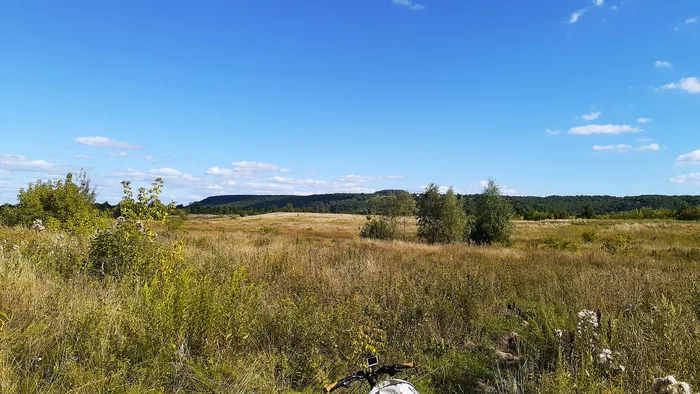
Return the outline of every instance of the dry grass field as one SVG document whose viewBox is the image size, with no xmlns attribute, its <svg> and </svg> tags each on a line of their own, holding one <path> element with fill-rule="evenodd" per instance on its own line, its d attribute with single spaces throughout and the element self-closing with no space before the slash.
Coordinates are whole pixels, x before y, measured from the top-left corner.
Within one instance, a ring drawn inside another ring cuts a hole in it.
<svg viewBox="0 0 700 394">
<path fill-rule="evenodd" d="M 429 245 L 415 241 L 415 222 L 410 219 L 408 241 L 384 242 L 358 238 L 365 216 L 281 213 L 245 217 L 190 217 L 181 228 L 160 228 L 159 242 L 175 252 L 159 257 L 157 275 L 119 280 L 92 276 L 85 267 L 89 238 L 56 233 L 0 228 L 0 310 L 8 314 L 0 340 L 0 391 L 10 393 L 149 393 L 172 392 L 235 393 L 315 393 L 326 383 L 354 371 L 367 351 L 377 351 L 385 362 L 414 360 L 420 368 L 407 377 L 424 393 L 650 393 L 652 378 L 671 375 L 700 389 L 700 224 L 671 221 L 586 221 L 518 222 L 512 248 L 459 245 Z"/>
</svg>

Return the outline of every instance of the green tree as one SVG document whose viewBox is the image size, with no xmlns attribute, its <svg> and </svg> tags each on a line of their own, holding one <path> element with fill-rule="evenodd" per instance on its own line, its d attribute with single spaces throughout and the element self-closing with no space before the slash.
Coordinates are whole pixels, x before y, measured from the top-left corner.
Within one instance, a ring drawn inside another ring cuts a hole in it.
<svg viewBox="0 0 700 394">
<path fill-rule="evenodd" d="M 593 219 L 597 217 L 597 213 L 595 209 L 592 204 L 586 204 L 583 211 L 579 216 L 579 218 L 589 219 Z"/>
<path fill-rule="evenodd" d="M 514 229 L 514 225 L 512 221 L 514 214 L 514 210 L 511 204 L 507 201 L 501 195 L 500 189 L 493 179 L 490 179 L 483 191 L 478 197 L 476 204 L 472 226 L 469 238 L 474 242 L 481 244 L 509 244 Z"/>
<path fill-rule="evenodd" d="M 417 204 L 418 232 L 419 237 L 431 243 L 450 243 L 462 240 L 466 223 L 466 218 L 462 204 L 458 201 L 453 189 L 451 187 L 443 196 L 439 191 L 439 186 L 432 182 L 419 197 Z"/>
<path fill-rule="evenodd" d="M 71 231 L 92 231 L 97 225 L 101 215 L 95 206 L 95 192 L 91 185 L 90 179 L 85 170 L 80 171 L 76 184 L 72 173 L 68 173 L 65 180 L 41 181 L 30 183 L 26 189 L 20 189 L 18 196 L 18 203 L 16 207 L 6 209 L 4 223 L 11 225 L 30 225 L 36 220 L 41 220 L 48 228 L 59 228 Z"/>
<path fill-rule="evenodd" d="M 403 237 L 406 238 L 406 233 L 407 217 L 414 215 L 416 208 L 416 201 L 410 193 L 406 191 L 398 191 L 400 192 L 390 195 L 386 200 L 383 211 L 384 215 L 395 221 L 401 218 L 403 225 Z"/>
</svg>

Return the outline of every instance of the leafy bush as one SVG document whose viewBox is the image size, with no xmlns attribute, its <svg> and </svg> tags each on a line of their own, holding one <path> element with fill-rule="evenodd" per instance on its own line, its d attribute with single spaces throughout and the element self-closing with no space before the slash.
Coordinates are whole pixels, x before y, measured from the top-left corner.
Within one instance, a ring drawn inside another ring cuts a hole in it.
<svg viewBox="0 0 700 394">
<path fill-rule="evenodd" d="M 164 224 L 170 211 L 174 208 L 174 204 L 164 205 L 159 199 L 163 184 L 162 178 L 157 178 L 152 184 L 152 189 L 139 188 L 138 200 L 134 200 L 129 181 L 122 182 L 124 189 L 124 196 L 119 205 L 119 211 L 122 215 L 111 228 L 100 230 L 93 236 L 89 252 L 89 259 L 93 272 L 102 276 L 110 275 L 119 278 L 129 275 L 136 275 L 149 274 L 154 268 L 156 263 L 167 257 L 169 251 L 156 241 L 157 235 L 150 226 L 154 223 Z"/>
<path fill-rule="evenodd" d="M 510 243 L 510 238 L 514 230 L 514 225 L 512 221 L 514 214 L 513 207 L 501 196 L 499 188 L 495 181 L 491 179 L 478 199 L 476 205 L 473 225 L 469 238 L 478 244 L 492 244 L 497 243 L 506 245 Z"/>
<path fill-rule="evenodd" d="M 78 184 L 73 182 L 73 174 L 69 173 L 64 180 L 44 181 L 39 180 L 35 183 L 30 183 L 26 190 L 21 188 L 18 194 L 18 205 L 14 207 L 5 206 L 2 212 L 2 223 L 12 226 L 18 225 L 29 226 L 40 220 L 47 229 L 61 229 L 74 232 L 89 232 L 94 230 L 99 223 L 100 213 L 95 206 L 95 193 L 90 184 L 90 179 L 85 171 L 81 171 L 78 176 Z"/>
<path fill-rule="evenodd" d="M 596 241 L 598 238 L 596 231 L 592 230 L 587 230 L 589 231 L 584 231 L 582 234 L 582 240 L 587 243 L 591 243 Z"/>
<path fill-rule="evenodd" d="M 360 237 L 365 238 L 385 240 L 391 240 L 399 238 L 399 232 L 395 221 L 384 218 L 369 218 L 360 231 Z"/>
<path fill-rule="evenodd" d="M 696 221 L 700 220 L 700 207 L 696 207 L 694 208 L 686 208 L 681 210 L 678 214 L 678 220 L 689 221 Z"/>
<path fill-rule="evenodd" d="M 631 254 L 632 248 L 633 237 L 631 234 L 627 234 L 623 235 L 615 232 L 612 239 L 607 240 L 603 242 L 603 249 L 607 252 L 614 254 L 623 254 L 627 255 Z"/>
</svg>

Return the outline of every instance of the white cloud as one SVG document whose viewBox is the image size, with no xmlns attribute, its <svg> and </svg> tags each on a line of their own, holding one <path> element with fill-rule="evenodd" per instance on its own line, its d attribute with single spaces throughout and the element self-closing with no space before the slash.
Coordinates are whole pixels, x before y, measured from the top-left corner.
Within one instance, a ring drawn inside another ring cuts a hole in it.
<svg viewBox="0 0 700 394">
<path fill-rule="evenodd" d="M 405 177 L 393 175 L 389 176 L 370 176 L 350 175 L 347 175 L 336 178 L 337 182 L 352 184 L 360 184 L 372 182 L 383 181 L 396 181 L 405 180 Z"/>
<path fill-rule="evenodd" d="M 549 135 L 559 135 L 561 132 L 561 130 L 552 130 L 548 128 L 548 129 L 545 130 L 545 133 Z"/>
<path fill-rule="evenodd" d="M 150 155 L 147 155 L 143 158 L 147 161 L 153 161 L 154 159 L 154 157 Z"/>
<path fill-rule="evenodd" d="M 692 152 L 685 154 L 681 155 L 676 159 L 676 163 L 679 164 L 700 164 L 700 149 L 699 149 Z"/>
<path fill-rule="evenodd" d="M 637 122 L 640 123 L 647 123 L 652 121 L 651 119 L 643 117 L 641 117 L 637 119 Z"/>
<path fill-rule="evenodd" d="M 640 142 L 644 143 L 653 141 L 653 139 L 651 138 L 638 138 L 637 141 Z"/>
<path fill-rule="evenodd" d="M 57 170 L 57 165 L 41 160 L 32 160 L 22 156 L 9 155 L 5 154 L 0 154 L 0 170 L 3 170 L 7 172 L 20 171 L 48 171 Z"/>
<path fill-rule="evenodd" d="M 693 185 L 700 186 L 700 173 L 692 173 L 690 174 L 680 175 L 676 177 L 670 178 L 670 182 L 674 183 L 683 184 L 689 184 Z"/>
<path fill-rule="evenodd" d="M 88 155 L 75 155 L 74 158 L 79 159 L 89 160 L 93 158 L 92 157 Z"/>
<path fill-rule="evenodd" d="M 413 10 L 417 11 L 422 10 L 425 8 L 422 4 L 414 3 L 410 0 L 393 0 L 393 4 L 399 5 L 407 7 L 411 10 Z"/>
<path fill-rule="evenodd" d="M 658 143 L 651 143 L 653 144 L 638 147 L 637 150 L 642 151 L 659 151 L 660 149 L 660 147 Z"/>
<path fill-rule="evenodd" d="M 92 137 L 78 137 L 73 141 L 81 144 L 94 147 L 99 147 L 117 149 L 141 149 L 142 147 L 137 145 L 126 142 L 114 140 L 109 138 L 98 136 Z"/>
<path fill-rule="evenodd" d="M 109 156 L 114 157 L 126 157 L 130 155 L 128 152 L 123 152 L 123 151 L 121 152 L 113 152 L 109 154 Z"/>
<path fill-rule="evenodd" d="M 175 169 L 169 168 L 162 168 L 158 169 L 152 169 L 148 172 L 152 175 L 161 176 L 181 176 L 182 174 L 181 172 Z"/>
<path fill-rule="evenodd" d="M 216 167 L 212 167 L 205 172 L 207 175 L 211 175 L 219 177 L 236 178 L 256 178 L 261 176 L 261 173 L 268 172 L 290 173 L 292 169 L 286 168 L 281 168 L 276 164 L 248 161 L 240 161 L 231 163 L 232 169 L 228 169 Z"/>
<path fill-rule="evenodd" d="M 232 163 L 232 165 L 235 169 L 242 170 L 259 172 L 266 171 L 277 171 L 279 168 L 277 164 L 273 164 L 258 162 L 242 161 Z"/>
<path fill-rule="evenodd" d="M 594 151 L 613 151 L 622 152 L 631 150 L 633 148 L 629 145 L 623 144 L 619 144 L 615 145 L 594 145 L 593 148 Z"/>
<path fill-rule="evenodd" d="M 700 93 L 700 80 L 696 77 L 690 77 L 681 79 L 678 83 L 671 83 L 664 85 L 656 90 L 663 89 L 679 89 L 691 94 L 696 94 Z"/>
<path fill-rule="evenodd" d="M 268 179 L 268 181 L 273 182 L 285 184 L 299 185 L 304 186 L 324 186 L 330 183 L 327 181 L 311 179 L 297 179 L 285 177 L 277 176 L 273 177 Z"/>
<path fill-rule="evenodd" d="M 673 66 L 673 64 L 667 61 L 657 61 L 654 63 L 654 67 L 657 68 L 672 68 Z"/>
<path fill-rule="evenodd" d="M 571 14 L 568 22 L 569 24 L 573 24 L 577 22 L 580 18 L 588 9 L 581 9 Z"/>
<path fill-rule="evenodd" d="M 601 112 L 599 111 L 588 114 L 585 114 L 581 116 L 582 119 L 588 121 L 596 120 L 601 114 Z"/>
<path fill-rule="evenodd" d="M 685 24 L 690 24 L 698 22 L 698 17 L 691 17 L 687 19 L 686 18 Z"/>
<path fill-rule="evenodd" d="M 612 11 L 617 11 L 618 9 L 618 5 L 613 5 L 611 8 Z"/>
<path fill-rule="evenodd" d="M 603 6 L 604 4 L 604 0 L 593 0 L 593 3 L 597 6 Z"/>
<path fill-rule="evenodd" d="M 610 124 L 606 125 L 589 125 L 576 127 L 569 129 L 568 134 L 577 135 L 609 134 L 617 134 L 633 132 L 639 132 L 643 131 L 642 129 L 628 125 L 615 125 Z"/>
</svg>

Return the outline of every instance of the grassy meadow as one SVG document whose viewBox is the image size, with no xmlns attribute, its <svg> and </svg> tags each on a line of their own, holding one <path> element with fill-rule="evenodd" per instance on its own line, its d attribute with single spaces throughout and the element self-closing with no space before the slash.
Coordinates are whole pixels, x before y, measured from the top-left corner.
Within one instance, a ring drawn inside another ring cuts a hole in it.
<svg viewBox="0 0 700 394">
<path fill-rule="evenodd" d="M 281 213 L 246 217 L 191 216 L 181 224 L 159 228 L 157 240 L 168 250 L 150 262 L 158 268 L 138 276 L 118 279 L 90 274 L 87 262 L 90 236 L 0 227 L 0 310 L 8 315 L 0 339 L 0 392 L 7 393 L 319 393 L 324 385 L 357 370 L 368 351 L 378 352 L 383 362 L 416 361 L 417 371 L 406 375 L 424 393 L 650 393 L 652 378 L 671 375 L 700 389 L 700 226 L 693 222 L 586 220 L 517 222 L 513 247 L 482 247 L 463 244 L 429 245 L 415 240 L 415 222 L 408 218 L 406 241 L 382 242 L 357 237 L 366 217 L 354 215 Z"/>
</svg>

